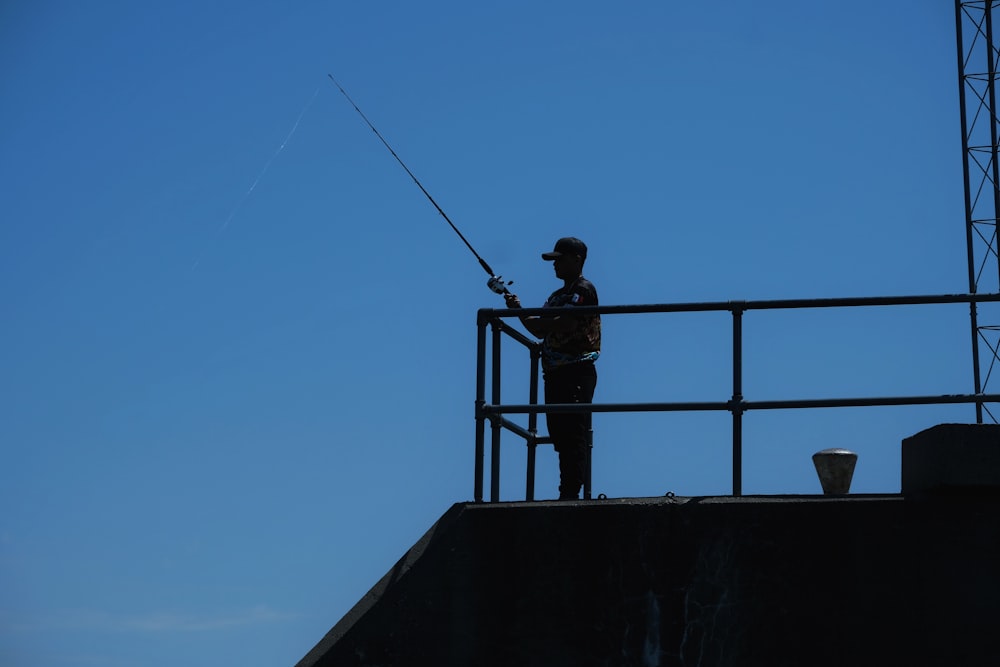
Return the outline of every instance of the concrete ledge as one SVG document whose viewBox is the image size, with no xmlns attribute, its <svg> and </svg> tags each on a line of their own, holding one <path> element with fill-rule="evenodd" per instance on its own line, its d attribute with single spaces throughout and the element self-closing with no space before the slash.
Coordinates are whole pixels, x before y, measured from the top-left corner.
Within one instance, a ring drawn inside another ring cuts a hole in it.
<svg viewBox="0 0 1000 667">
<path fill-rule="evenodd" d="M 902 440 L 902 474 L 901 487 L 903 493 L 930 491 L 989 489 L 1000 488 L 1000 425 L 984 424 L 940 424 Z"/>
<path fill-rule="evenodd" d="M 974 494 L 860 496 L 658 498 L 539 503 L 460 504 L 452 507 L 386 577 L 299 662 L 298 667 L 725 667 L 831 667 L 881 665 L 994 665 L 1000 646 L 995 630 L 1000 623 L 1000 492 Z"/>
</svg>

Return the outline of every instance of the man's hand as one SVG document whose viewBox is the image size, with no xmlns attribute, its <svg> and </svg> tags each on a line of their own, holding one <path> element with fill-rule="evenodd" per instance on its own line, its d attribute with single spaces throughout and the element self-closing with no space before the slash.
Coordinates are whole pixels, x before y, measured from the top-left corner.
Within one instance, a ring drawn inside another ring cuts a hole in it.
<svg viewBox="0 0 1000 667">
<path fill-rule="evenodd" d="M 505 293 L 504 296 L 505 301 L 508 308 L 515 309 L 521 308 L 522 306 L 518 296 L 512 293 Z"/>
<path fill-rule="evenodd" d="M 544 338 L 551 329 L 551 323 L 559 319 L 557 317 L 552 319 L 535 316 L 519 316 L 520 321 L 531 334 L 539 338 Z M 522 305 L 517 295 L 510 293 L 505 293 L 504 296 L 507 307 L 511 309 L 520 309 Z"/>
</svg>

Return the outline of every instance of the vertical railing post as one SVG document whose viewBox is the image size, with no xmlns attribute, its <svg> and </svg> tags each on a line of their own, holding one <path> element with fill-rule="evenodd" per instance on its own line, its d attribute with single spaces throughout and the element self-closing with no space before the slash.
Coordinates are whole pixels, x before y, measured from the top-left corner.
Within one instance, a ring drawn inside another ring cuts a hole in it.
<svg viewBox="0 0 1000 667">
<path fill-rule="evenodd" d="M 733 317 L 733 394 L 731 402 L 731 408 L 733 423 L 733 447 L 732 456 L 733 496 L 742 496 L 742 422 L 743 410 L 742 375 L 742 321 L 744 310 L 744 302 L 738 302 L 731 305 L 731 310 Z"/>
<path fill-rule="evenodd" d="M 500 470 L 500 454 L 501 424 L 502 414 L 497 414 L 492 417 L 491 423 L 492 427 L 491 452 L 491 502 L 499 502 Z M 491 405 L 500 406 L 501 399 L 501 329 L 495 319 L 492 323 L 492 388 Z"/>
<path fill-rule="evenodd" d="M 474 501 L 480 504 L 483 500 L 484 466 L 485 444 L 485 416 L 484 412 L 485 396 L 485 365 L 486 343 L 486 321 L 482 310 L 477 317 L 477 346 L 475 418 L 476 422 L 475 441 Z"/>
</svg>

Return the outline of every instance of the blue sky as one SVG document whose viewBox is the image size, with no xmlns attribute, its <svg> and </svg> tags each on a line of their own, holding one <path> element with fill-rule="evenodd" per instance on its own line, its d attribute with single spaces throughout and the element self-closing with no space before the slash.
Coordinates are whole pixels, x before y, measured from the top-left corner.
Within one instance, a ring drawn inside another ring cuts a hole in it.
<svg viewBox="0 0 1000 667">
<path fill-rule="evenodd" d="M 82 3 L 39 0 L 0 7 L 0 290 L 4 306 L 0 351 L 0 591 L 0 663 L 30 667 L 295 664 L 452 503 L 472 500 L 476 310 L 502 306 L 473 257 L 327 78 L 333 73 L 479 252 L 530 306 L 559 285 L 539 255 L 560 236 L 578 235 L 592 248 L 586 269 L 605 305 L 967 292 L 963 195 L 953 5 L 936 1 L 752 2 L 265 2 Z M 964 393 L 973 390 L 966 306 L 747 314 L 744 391 L 747 400 Z M 937 423 L 975 421 L 971 406 L 748 413 L 744 422 L 744 493 L 820 493 L 810 455 L 839 445 L 859 452 L 854 492 L 898 493 L 901 439 Z M 728 400 L 732 390 L 728 314 L 606 317 L 597 402 Z M 728 494 L 731 480 L 728 413 L 598 415 L 595 419 L 594 491 L 612 497 Z M 523 498 L 524 449 L 512 436 L 504 441 L 502 499 Z M 556 495 L 555 455 L 539 453 L 537 497 Z"/>
</svg>

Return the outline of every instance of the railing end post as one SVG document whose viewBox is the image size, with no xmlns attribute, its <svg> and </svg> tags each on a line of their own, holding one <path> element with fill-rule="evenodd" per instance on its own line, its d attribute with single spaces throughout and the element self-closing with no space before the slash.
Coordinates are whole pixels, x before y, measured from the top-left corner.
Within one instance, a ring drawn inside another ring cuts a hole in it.
<svg viewBox="0 0 1000 667">
<path fill-rule="evenodd" d="M 496 309 L 492 308 L 481 308 L 477 310 L 477 326 L 484 326 L 488 323 L 496 319 Z"/>
</svg>

